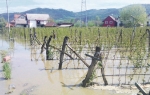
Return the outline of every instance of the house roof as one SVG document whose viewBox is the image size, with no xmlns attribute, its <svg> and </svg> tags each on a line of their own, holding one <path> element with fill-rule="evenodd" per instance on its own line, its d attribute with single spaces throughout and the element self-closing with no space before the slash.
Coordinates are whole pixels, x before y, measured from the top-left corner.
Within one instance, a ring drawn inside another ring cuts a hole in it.
<svg viewBox="0 0 150 95">
<path fill-rule="evenodd" d="M 116 20 L 113 16 L 110 16 L 115 22 Z"/>
<path fill-rule="evenodd" d="M 26 14 L 28 20 L 48 20 L 49 19 L 49 15 L 47 14 Z"/>
<path fill-rule="evenodd" d="M 49 22 L 44 26 L 49 27 L 57 26 L 56 25 L 56 23 L 54 22 Z"/>
<path fill-rule="evenodd" d="M 115 19 L 114 17 L 110 15 L 103 20 L 104 22 L 109 16 L 112 20 L 116 21 L 116 17 Z"/>
<path fill-rule="evenodd" d="M 15 23 L 15 20 L 13 20 L 9 23 Z"/>
<path fill-rule="evenodd" d="M 4 27 L 10 27 L 8 26 L 13 27 L 14 27 L 14 25 L 10 23 L 6 23 L 6 26 Z"/>
<path fill-rule="evenodd" d="M 18 19 L 21 15 L 19 14 L 14 14 L 14 20 Z"/>
<path fill-rule="evenodd" d="M 23 19 L 24 20 L 20 19 L 16 19 L 15 23 L 16 21 L 16 24 L 27 24 L 27 21 Z"/>
</svg>

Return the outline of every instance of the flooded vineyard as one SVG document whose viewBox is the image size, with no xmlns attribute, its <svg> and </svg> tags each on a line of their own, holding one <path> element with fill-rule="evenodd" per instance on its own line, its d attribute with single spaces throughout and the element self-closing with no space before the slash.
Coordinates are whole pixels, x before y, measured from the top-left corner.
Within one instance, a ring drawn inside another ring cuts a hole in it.
<svg viewBox="0 0 150 95">
<path fill-rule="evenodd" d="M 149 49 L 150 42 L 149 29 L 140 28 L 136 30 L 128 29 L 112 29 L 106 28 L 102 29 L 96 28 L 83 29 L 65 28 L 56 28 L 52 29 L 48 28 L 30 29 L 12 28 L 10 33 L 7 33 L 7 30 L 1 31 L 0 40 L 0 47 L 1 57 L 0 61 L 3 61 L 3 54 L 5 51 L 5 56 L 9 56 L 12 58 L 8 61 L 11 69 L 11 78 L 7 80 L 5 77 L 3 69 L 4 62 L 0 64 L 0 94 L 3 95 L 7 94 L 14 95 L 52 95 L 50 94 L 59 95 L 100 95 L 98 94 L 107 95 L 134 95 L 139 92 L 136 88 L 134 84 L 139 82 L 145 90 L 149 91 L 150 86 L 148 85 L 150 80 L 150 76 Z M 88 87 L 83 87 L 82 81 L 86 79 L 87 75 L 93 61 L 95 59 L 96 65 L 93 70 L 89 80 Z M 101 58 L 95 58 L 95 51 L 96 47 L 100 47 L 100 52 Z M 65 38 L 67 38 L 66 43 Z M 103 80 L 106 78 L 106 81 Z M 106 85 L 107 80 L 107 87 Z"/>
</svg>

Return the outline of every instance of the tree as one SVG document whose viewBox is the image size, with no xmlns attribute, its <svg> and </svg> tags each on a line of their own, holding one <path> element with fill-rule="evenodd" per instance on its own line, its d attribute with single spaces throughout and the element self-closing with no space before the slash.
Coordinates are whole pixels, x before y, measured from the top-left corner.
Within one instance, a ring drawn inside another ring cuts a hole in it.
<svg viewBox="0 0 150 95">
<path fill-rule="evenodd" d="M 145 7 L 141 6 L 143 5 L 136 4 L 135 5 L 131 5 L 123 8 L 122 10 L 121 8 L 120 15 L 120 19 L 123 23 L 125 27 L 130 27 L 134 25 L 143 24 L 145 25 L 146 23 L 146 18 L 147 16 Z"/>
<path fill-rule="evenodd" d="M 78 19 L 74 25 L 76 27 L 80 27 L 80 25 L 81 21 L 79 20 Z"/>
<path fill-rule="evenodd" d="M 95 25 L 94 21 L 90 20 L 92 21 L 88 21 L 88 26 L 91 27 L 95 26 Z"/>
<path fill-rule="evenodd" d="M 95 26 L 100 26 L 102 23 L 99 16 L 96 16 L 95 22 Z"/>
<path fill-rule="evenodd" d="M 55 22 L 53 18 L 50 17 L 48 20 L 48 22 Z"/>
<path fill-rule="evenodd" d="M 5 27 L 6 23 L 5 19 L 2 17 L 0 17 L 0 27 Z"/>
</svg>

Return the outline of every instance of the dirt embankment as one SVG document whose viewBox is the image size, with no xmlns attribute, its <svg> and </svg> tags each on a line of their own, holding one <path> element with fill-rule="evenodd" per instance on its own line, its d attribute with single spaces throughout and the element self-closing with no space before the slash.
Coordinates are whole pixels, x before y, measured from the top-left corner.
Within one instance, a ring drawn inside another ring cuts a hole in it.
<svg viewBox="0 0 150 95">
<path fill-rule="evenodd" d="M 109 86 L 111 85 L 107 86 L 100 86 L 95 85 L 88 87 L 91 89 L 103 90 L 107 90 L 112 91 L 115 93 L 124 93 L 128 95 L 137 95 L 138 92 L 139 94 L 139 90 L 135 87 L 137 86 L 132 85 L 128 85 L 114 86 Z M 148 93 L 150 90 L 150 84 L 145 84 L 147 85 L 139 85 Z"/>
</svg>

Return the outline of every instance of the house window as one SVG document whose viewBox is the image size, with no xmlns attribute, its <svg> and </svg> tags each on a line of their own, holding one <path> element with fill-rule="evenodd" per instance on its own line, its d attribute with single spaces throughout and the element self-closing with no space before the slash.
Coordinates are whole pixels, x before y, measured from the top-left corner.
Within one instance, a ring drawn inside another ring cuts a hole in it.
<svg viewBox="0 0 150 95">
<path fill-rule="evenodd" d="M 109 21 L 109 24 L 113 24 L 113 22 L 111 21 Z"/>
<path fill-rule="evenodd" d="M 108 24 L 108 21 L 105 21 L 105 24 Z"/>
<path fill-rule="evenodd" d="M 38 19 L 37 24 L 40 24 L 40 21 Z"/>
</svg>

